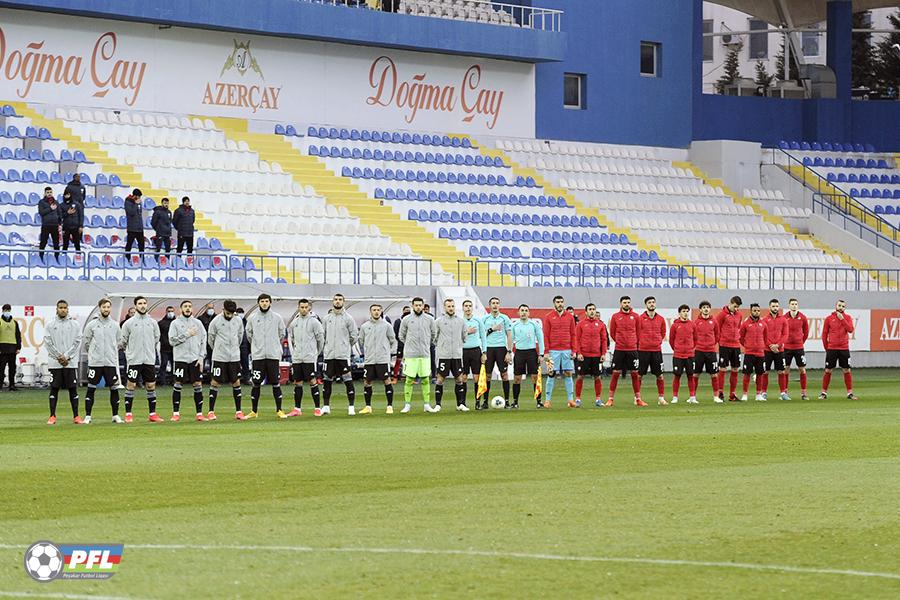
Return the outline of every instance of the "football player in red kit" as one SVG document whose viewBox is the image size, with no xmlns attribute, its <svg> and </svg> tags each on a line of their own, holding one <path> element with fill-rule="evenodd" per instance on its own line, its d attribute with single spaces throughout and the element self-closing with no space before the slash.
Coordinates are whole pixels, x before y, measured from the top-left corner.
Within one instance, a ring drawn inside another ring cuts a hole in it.
<svg viewBox="0 0 900 600">
<path fill-rule="evenodd" d="M 575 385 L 575 407 L 580 406 L 584 380 L 587 375 L 594 378 L 595 406 L 600 407 L 604 404 L 601 399 L 602 389 L 602 381 L 601 377 L 604 358 L 608 350 L 609 340 L 607 329 L 593 303 L 585 306 L 586 317 L 577 324 L 575 334 L 574 350 L 577 356 L 577 373 Z"/>
<path fill-rule="evenodd" d="M 736 393 L 738 378 L 738 372 L 741 365 L 741 351 L 739 333 L 742 322 L 742 318 L 739 310 L 742 304 L 742 299 L 738 296 L 733 296 L 730 301 L 715 318 L 717 324 L 719 328 L 719 397 L 724 399 L 724 380 L 726 370 L 730 368 L 730 391 L 728 399 L 733 402 L 737 400 Z"/>
<path fill-rule="evenodd" d="M 608 399 L 604 406 L 609 407 L 613 406 L 616 387 L 620 376 L 630 372 L 636 406 L 648 406 L 640 399 L 640 388 L 638 348 L 641 323 L 640 319 L 634 312 L 631 306 L 631 300 L 629 296 L 621 296 L 620 301 L 620 311 L 615 313 L 610 320 L 609 334 L 615 345 L 613 356 L 612 372 Z"/>
<path fill-rule="evenodd" d="M 786 319 L 780 313 L 780 302 L 776 299 L 771 299 L 769 305 L 769 312 L 764 319 L 767 329 L 766 347 L 765 352 L 766 373 L 763 377 L 763 397 L 767 399 L 769 372 L 774 369 L 778 374 L 779 391 L 781 400 L 789 400 L 787 393 L 787 384 L 784 366 L 784 344 L 787 339 L 788 332 Z"/>
<path fill-rule="evenodd" d="M 719 331 L 718 324 L 711 314 L 711 303 L 705 300 L 699 304 L 700 315 L 693 321 L 696 334 L 696 345 L 694 359 L 694 368 L 695 390 L 698 388 L 700 374 L 705 370 L 709 374 L 713 391 L 713 402 L 718 403 L 724 402 L 719 393 L 718 360 L 716 350 L 719 338 Z"/>
<path fill-rule="evenodd" d="M 827 393 L 833 369 L 839 365 L 843 372 L 848 399 L 857 400 L 858 398 L 853 392 L 849 345 L 849 335 L 854 332 L 853 320 L 845 311 L 846 304 L 845 300 L 837 300 L 835 311 L 825 319 L 822 331 L 822 340 L 826 353 L 822 389 L 819 400 L 827 399 Z"/>
<path fill-rule="evenodd" d="M 666 320 L 656 312 L 656 299 L 652 295 L 644 299 L 646 310 L 640 317 L 639 355 L 639 375 L 641 379 L 649 371 L 656 377 L 658 396 L 658 405 L 666 406 L 663 366 L 662 343 L 666 336 Z"/>
<path fill-rule="evenodd" d="M 799 301 L 792 297 L 789 301 L 789 311 L 784 315 L 788 328 L 788 336 L 784 346 L 786 389 L 789 382 L 791 362 L 796 362 L 799 371 L 801 394 L 801 400 L 808 400 L 807 389 L 807 382 L 806 363 L 804 345 L 809 336 L 809 323 L 807 318 L 799 309 Z"/>
<path fill-rule="evenodd" d="M 743 322 L 739 331 L 739 343 L 745 350 L 743 369 L 744 374 L 743 383 L 743 394 L 740 401 L 746 402 L 751 376 L 755 373 L 756 385 L 756 401 L 767 401 L 762 392 L 763 378 L 766 372 L 765 358 L 766 340 L 766 323 L 760 318 L 761 310 L 759 304 L 753 303 L 750 307 L 750 317 Z"/>
<path fill-rule="evenodd" d="M 679 316 L 673 323 L 669 332 L 669 343 L 674 352 L 673 361 L 673 391 L 672 404 L 677 404 L 682 372 L 687 376 L 689 392 L 688 404 L 698 404 L 696 397 L 696 380 L 694 376 L 694 357 L 696 345 L 696 331 L 693 323 L 690 319 L 690 306 L 683 304 L 678 308 Z"/>
</svg>

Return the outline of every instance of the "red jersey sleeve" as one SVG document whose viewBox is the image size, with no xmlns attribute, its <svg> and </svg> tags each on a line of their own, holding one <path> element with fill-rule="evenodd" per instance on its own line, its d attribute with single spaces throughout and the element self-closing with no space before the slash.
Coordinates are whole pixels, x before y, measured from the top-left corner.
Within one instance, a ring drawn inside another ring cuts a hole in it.
<svg viewBox="0 0 900 600">
<path fill-rule="evenodd" d="M 617 314 L 613 314 L 610 320 L 608 331 L 609 335 L 614 341 L 616 333 Z"/>
<path fill-rule="evenodd" d="M 789 336 L 789 328 L 786 317 L 781 319 L 782 325 L 782 335 L 779 344 L 783 349 L 784 344 L 786 344 Z"/>
<path fill-rule="evenodd" d="M 574 346 L 573 350 L 576 355 L 582 353 L 580 352 L 581 336 L 583 327 L 580 322 L 575 328 L 573 337 L 574 341 Z M 545 347 L 549 347 L 546 344 L 546 339 L 545 340 Z M 546 338 L 546 333 L 544 337 Z"/>
<path fill-rule="evenodd" d="M 742 347 L 746 347 L 745 344 L 745 340 L 747 329 L 747 319 L 741 323 L 739 331 L 739 340 Z"/>
<path fill-rule="evenodd" d="M 670 334 L 668 340 L 671 349 L 675 352 L 675 339 L 678 328 L 678 322 L 673 323 L 669 331 Z"/>
<path fill-rule="evenodd" d="M 608 351 L 609 347 L 609 336 L 605 325 L 601 321 L 600 325 L 601 331 L 601 355 L 605 356 Z"/>
<path fill-rule="evenodd" d="M 830 323 L 833 317 L 831 316 L 825 318 L 821 334 L 821 338 L 823 346 L 826 351 L 828 350 L 828 338 L 830 327 Z"/>
<path fill-rule="evenodd" d="M 845 329 L 848 333 L 854 333 L 854 327 L 852 317 L 845 313 L 842 321 Z"/>
<path fill-rule="evenodd" d="M 714 334 L 716 343 L 718 344 L 720 337 L 721 330 L 720 325 L 715 319 L 714 321 Z"/>
<path fill-rule="evenodd" d="M 809 322 L 806 316 L 804 315 L 802 316 L 801 325 L 804 343 L 808 339 L 809 335 Z"/>
</svg>

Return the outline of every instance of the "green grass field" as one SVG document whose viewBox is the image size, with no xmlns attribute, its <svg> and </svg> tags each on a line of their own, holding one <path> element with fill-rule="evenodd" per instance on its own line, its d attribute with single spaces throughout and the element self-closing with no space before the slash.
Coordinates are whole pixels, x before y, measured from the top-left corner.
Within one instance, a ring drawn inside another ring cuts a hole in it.
<svg viewBox="0 0 900 600">
<path fill-rule="evenodd" d="M 231 395 L 220 395 L 218 423 L 146 424 L 146 402 L 139 391 L 134 425 L 111 426 L 106 392 L 98 393 L 94 425 L 75 427 L 63 393 L 57 427 L 46 427 L 46 392 L 0 393 L 0 596 L 156 598 L 436 597 L 815 598 L 899 598 L 900 591 L 900 369 L 855 372 L 858 403 L 844 399 L 841 378 L 835 377 L 830 400 L 713 405 L 704 383 L 698 407 L 637 408 L 629 404 L 627 382 L 620 389 L 616 408 L 536 411 L 529 402 L 517 412 L 422 414 L 385 416 L 377 388 L 377 415 L 347 417 L 344 397 L 336 397 L 334 416 L 276 421 L 270 391 L 264 390 L 262 419 L 239 424 L 230 420 Z M 125 543 L 119 574 L 107 581 L 32 582 L 22 566 L 26 546 L 39 539 L 71 543 Z M 169 389 L 162 389 L 162 414 L 170 415 Z M 562 406 L 563 388 L 557 384 L 555 406 Z M 817 393 L 820 373 L 813 373 L 811 391 Z M 452 409 L 452 388 L 444 398 Z"/>
</svg>

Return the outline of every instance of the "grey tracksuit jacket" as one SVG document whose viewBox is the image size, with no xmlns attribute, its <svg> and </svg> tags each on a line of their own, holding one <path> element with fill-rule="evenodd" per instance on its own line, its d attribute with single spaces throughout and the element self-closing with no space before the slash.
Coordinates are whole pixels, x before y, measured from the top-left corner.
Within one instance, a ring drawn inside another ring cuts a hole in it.
<svg viewBox="0 0 900 600">
<path fill-rule="evenodd" d="M 230 320 L 225 318 L 224 314 L 220 314 L 212 319 L 209 326 L 207 343 L 212 349 L 212 362 L 239 362 L 241 358 L 240 347 L 244 332 L 244 324 L 241 318 L 235 314 Z"/>
<path fill-rule="evenodd" d="M 360 326 L 359 341 L 364 353 L 364 364 L 368 365 L 383 364 L 390 364 L 392 356 L 396 356 L 397 348 L 397 340 L 392 325 L 382 318 L 376 321 L 370 318 Z"/>
<path fill-rule="evenodd" d="M 82 337 L 81 325 L 74 319 L 70 317 L 63 319 L 56 317 L 45 328 L 43 342 L 48 352 L 48 365 L 50 369 L 71 368 L 78 368 L 78 353 Z M 58 362 L 61 357 L 67 358 L 69 362 L 65 367 Z"/>
<path fill-rule="evenodd" d="M 119 322 L 111 318 L 96 317 L 87 324 L 84 331 L 83 343 L 88 355 L 88 367 L 118 367 L 118 351 L 120 332 Z"/>
<path fill-rule="evenodd" d="M 121 329 L 120 345 L 125 351 L 128 367 L 139 365 L 156 365 L 156 352 L 160 337 L 158 322 L 146 314 L 142 315 L 136 313 L 124 323 Z"/>
<path fill-rule="evenodd" d="M 283 355 L 282 341 L 285 337 L 286 329 L 283 318 L 271 309 L 265 312 L 257 310 L 246 321 L 246 334 L 251 345 L 251 356 L 253 360 L 271 359 L 280 360 Z"/>
<path fill-rule="evenodd" d="M 432 325 L 434 321 L 433 317 L 423 312 L 419 316 L 413 312 L 402 319 L 399 334 L 399 339 L 404 345 L 404 358 L 430 358 L 431 355 L 430 350 L 432 338 Z"/>
<path fill-rule="evenodd" d="M 206 355 L 207 332 L 200 321 L 193 317 L 186 317 L 180 315 L 169 324 L 168 338 L 173 350 L 173 362 L 195 363 L 204 359 Z M 188 333 L 192 327 L 197 332 L 192 336 Z"/>
<path fill-rule="evenodd" d="M 322 323 L 312 313 L 304 317 L 298 315 L 291 323 L 288 330 L 288 341 L 293 363 L 316 363 L 319 355 L 325 350 L 325 332 Z"/>
<path fill-rule="evenodd" d="M 324 359 L 329 360 L 336 359 L 350 361 L 352 346 L 357 342 L 359 333 L 356 323 L 344 310 L 338 312 L 332 311 L 323 318 L 323 325 L 325 332 L 325 340 Z"/>
<path fill-rule="evenodd" d="M 466 321 L 457 315 L 452 317 L 445 315 L 434 321 L 432 328 L 433 336 L 433 342 L 435 346 L 435 356 L 437 360 L 446 359 L 462 359 L 464 345 L 468 338 Z"/>
</svg>

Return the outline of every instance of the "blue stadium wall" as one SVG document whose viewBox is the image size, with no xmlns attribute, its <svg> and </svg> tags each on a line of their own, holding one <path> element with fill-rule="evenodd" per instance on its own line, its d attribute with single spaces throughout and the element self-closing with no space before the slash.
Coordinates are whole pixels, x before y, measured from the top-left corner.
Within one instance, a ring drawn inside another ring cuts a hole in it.
<svg viewBox="0 0 900 600">
<path fill-rule="evenodd" d="M 91 16 L 332 41 L 354 44 L 497 58 L 536 64 L 536 132 L 539 137 L 603 142 L 685 147 L 693 140 L 720 139 L 750 140 L 773 146 L 782 139 L 869 142 L 884 151 L 900 151 L 900 102 L 866 102 L 849 100 L 785 100 L 761 98 L 737 98 L 701 94 L 702 0 L 543 0 L 532 2 L 538 6 L 564 10 L 562 33 L 489 26 L 318 5 L 294 0 L 272 0 L 250 3 L 240 0 L 31 0 L 27 2 L 0 2 L 0 6 L 43 10 Z M 563 108 L 563 73 L 577 73 L 586 76 L 586 102 L 583 111 Z M 660 77 L 642 77 L 639 72 L 640 41 L 656 42 L 661 46 Z M 531 0 L 511 0 L 519 4 L 532 4 Z"/>
</svg>

